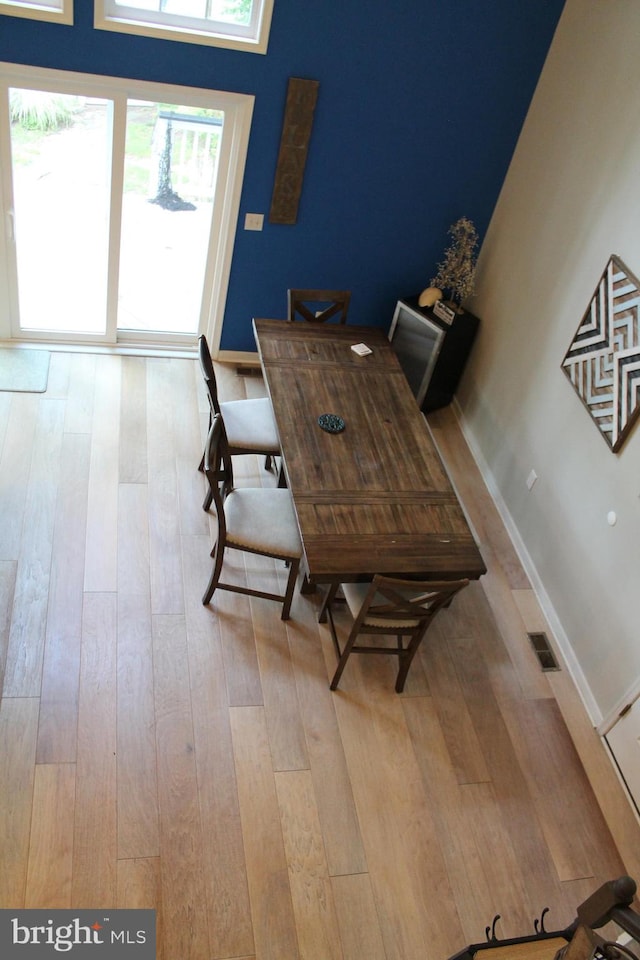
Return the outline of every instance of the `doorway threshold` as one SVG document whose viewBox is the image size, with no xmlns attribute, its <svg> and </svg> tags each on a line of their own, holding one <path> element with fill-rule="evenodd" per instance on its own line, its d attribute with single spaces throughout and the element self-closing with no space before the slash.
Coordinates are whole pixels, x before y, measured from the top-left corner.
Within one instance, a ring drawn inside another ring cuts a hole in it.
<svg viewBox="0 0 640 960">
<path fill-rule="evenodd" d="M 0 341 L 0 346 L 7 347 L 16 347 L 32 349 L 45 349 L 52 352 L 130 356 L 140 356 L 162 358 L 191 359 L 197 358 L 197 343 L 192 346 L 181 344 L 177 345 L 140 343 L 120 343 L 116 344 L 67 342 L 58 340 L 32 340 L 10 339 Z"/>
</svg>

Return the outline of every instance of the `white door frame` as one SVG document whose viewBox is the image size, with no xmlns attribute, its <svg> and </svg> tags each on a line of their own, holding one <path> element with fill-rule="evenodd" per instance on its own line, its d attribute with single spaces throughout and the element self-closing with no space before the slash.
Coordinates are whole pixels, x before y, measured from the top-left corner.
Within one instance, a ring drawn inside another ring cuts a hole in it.
<svg viewBox="0 0 640 960">
<path fill-rule="evenodd" d="M 640 794 L 638 790 L 638 712 L 640 708 L 640 679 L 636 679 L 632 685 L 596 727 L 597 732 L 603 740 L 611 758 L 615 770 L 628 795 L 636 816 L 640 817 Z"/>
<path fill-rule="evenodd" d="M 252 95 L 85 74 L 0 62 L 0 222 L 4 225 L 0 232 L 0 339 L 18 341 L 42 340 L 70 342 L 69 335 L 56 335 L 18 331 L 17 271 L 12 229 L 13 222 L 8 88 L 15 87 L 49 90 L 111 100 L 114 104 L 113 117 L 111 197 L 111 219 L 110 223 L 107 332 L 104 336 L 78 335 L 72 343 L 143 347 L 149 344 L 149 334 L 127 334 L 127 340 L 117 338 L 115 319 L 117 304 L 118 270 L 126 103 L 128 99 L 181 103 L 223 110 L 225 117 L 219 155 L 217 179 L 199 331 L 205 333 L 214 356 L 218 354 L 231 266 L 254 102 Z M 195 343 L 195 338 L 176 335 L 157 335 L 152 346 L 166 348 L 172 345 L 182 349 Z"/>
</svg>

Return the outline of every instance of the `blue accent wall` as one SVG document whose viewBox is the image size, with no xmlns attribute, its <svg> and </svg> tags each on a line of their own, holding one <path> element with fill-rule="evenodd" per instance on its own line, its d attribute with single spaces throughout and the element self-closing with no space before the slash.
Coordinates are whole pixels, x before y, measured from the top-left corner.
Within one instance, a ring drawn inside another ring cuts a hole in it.
<svg viewBox="0 0 640 960">
<path fill-rule="evenodd" d="M 447 227 L 463 214 L 473 220 L 482 239 L 493 210 L 565 0 L 371 0 L 276 0 L 268 53 L 263 55 L 94 30 L 91 0 L 75 0 L 75 23 L 71 27 L 0 15 L 0 60 L 51 68 L 255 94 L 256 99 L 221 344 L 225 350 L 253 350 L 252 316 L 284 317 L 287 286 L 351 289 L 350 322 L 388 327 L 397 297 L 414 294 L 427 286 L 448 243 Z M 289 226 L 267 223 L 289 76 L 318 79 L 320 86 L 297 223 Z M 262 233 L 243 230 L 245 212 L 264 212 L 266 221 Z"/>
</svg>

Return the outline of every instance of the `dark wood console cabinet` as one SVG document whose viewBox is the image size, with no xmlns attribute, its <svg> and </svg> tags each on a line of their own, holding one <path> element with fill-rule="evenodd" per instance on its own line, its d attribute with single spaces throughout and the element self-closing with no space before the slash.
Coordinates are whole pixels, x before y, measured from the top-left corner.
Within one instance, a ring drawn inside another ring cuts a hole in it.
<svg viewBox="0 0 640 960">
<path fill-rule="evenodd" d="M 476 316 L 466 311 L 455 315 L 451 325 L 437 317 L 431 308 L 423 308 L 418 305 L 418 297 L 408 297 L 397 302 L 389 333 L 389 337 L 420 408 L 426 413 L 448 405 L 453 399 L 476 336 L 479 320 Z"/>
</svg>

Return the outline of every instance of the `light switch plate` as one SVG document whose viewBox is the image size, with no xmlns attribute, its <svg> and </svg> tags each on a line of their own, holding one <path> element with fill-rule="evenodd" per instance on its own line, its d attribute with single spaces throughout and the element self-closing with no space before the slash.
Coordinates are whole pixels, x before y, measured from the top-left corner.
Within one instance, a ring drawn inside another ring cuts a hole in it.
<svg viewBox="0 0 640 960">
<path fill-rule="evenodd" d="M 245 230 L 260 231 L 263 229 L 264 215 L 257 213 L 247 213 L 245 216 L 245 223 L 244 228 Z"/>
</svg>

